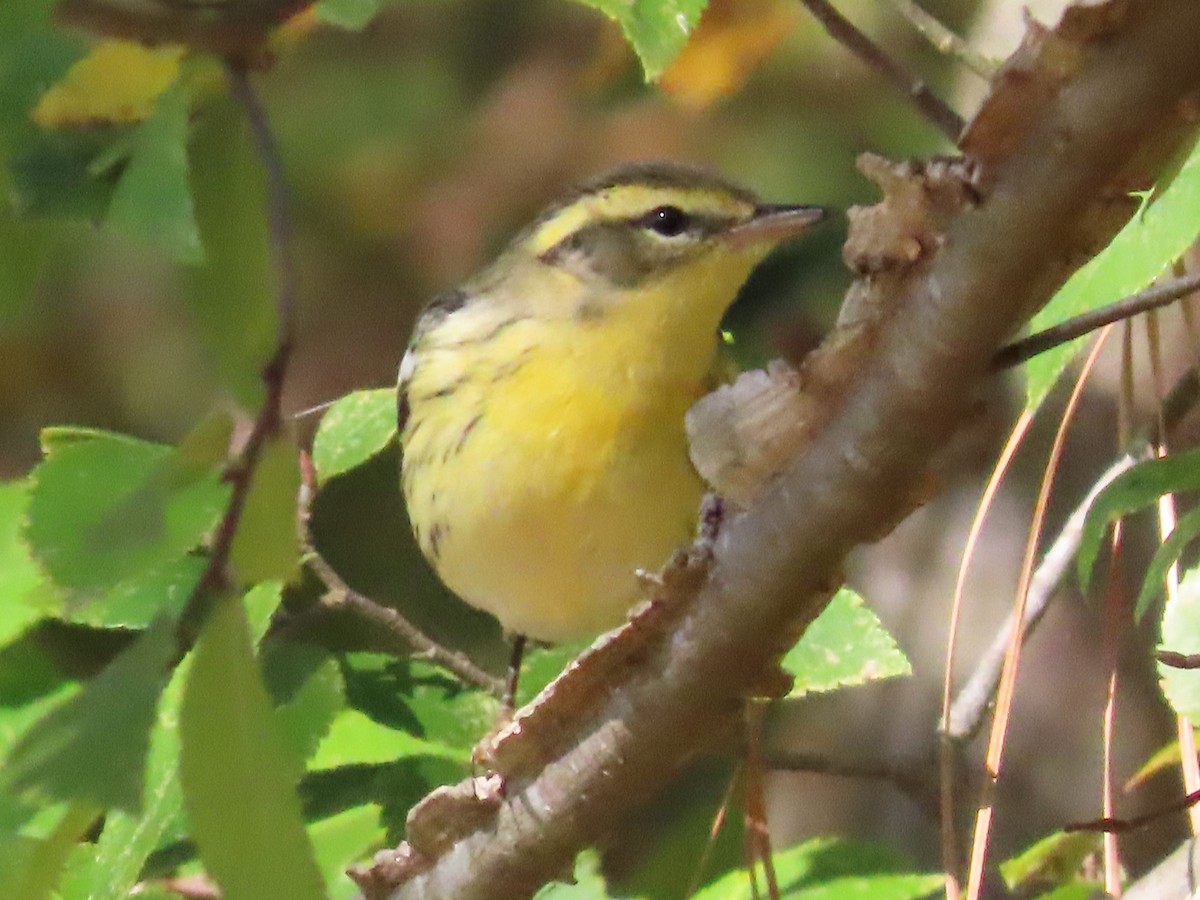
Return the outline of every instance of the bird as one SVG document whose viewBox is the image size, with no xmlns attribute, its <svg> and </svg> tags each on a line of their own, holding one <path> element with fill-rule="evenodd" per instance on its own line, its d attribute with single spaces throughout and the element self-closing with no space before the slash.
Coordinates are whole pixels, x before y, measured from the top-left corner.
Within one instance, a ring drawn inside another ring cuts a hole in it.
<svg viewBox="0 0 1200 900">
<path fill-rule="evenodd" d="M 719 333 L 720 321 L 751 272 L 779 242 L 808 230 L 826 214 L 820 206 L 764 204 L 754 193 L 706 169 L 673 162 L 633 162 L 581 184 L 550 205 L 488 265 L 460 286 L 436 297 L 419 316 L 399 369 L 398 398 L 402 488 L 417 544 L 444 584 L 464 601 L 493 615 L 521 647 L 525 638 L 553 644 L 591 638 L 620 624 L 640 596 L 639 570 L 654 570 L 691 537 L 706 486 L 689 459 L 684 420 L 690 405 L 721 382 L 727 367 Z"/>
</svg>

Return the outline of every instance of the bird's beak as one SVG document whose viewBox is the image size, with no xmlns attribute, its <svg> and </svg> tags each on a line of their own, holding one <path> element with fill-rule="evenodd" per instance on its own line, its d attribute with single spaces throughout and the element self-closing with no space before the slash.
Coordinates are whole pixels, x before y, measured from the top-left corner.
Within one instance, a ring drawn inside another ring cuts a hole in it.
<svg viewBox="0 0 1200 900">
<path fill-rule="evenodd" d="M 813 206 L 761 204 L 756 207 L 752 218 L 733 227 L 723 235 L 724 240 L 733 247 L 739 248 L 752 244 L 772 244 L 801 233 L 824 218 L 827 210 Z"/>
</svg>

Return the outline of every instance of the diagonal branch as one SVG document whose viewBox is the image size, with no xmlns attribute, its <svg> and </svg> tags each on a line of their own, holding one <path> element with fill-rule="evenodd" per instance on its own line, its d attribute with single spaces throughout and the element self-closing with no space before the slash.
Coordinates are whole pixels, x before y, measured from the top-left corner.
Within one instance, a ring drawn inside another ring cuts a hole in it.
<svg viewBox="0 0 1200 900">
<path fill-rule="evenodd" d="M 801 0 L 801 2 L 833 38 L 845 46 L 871 68 L 883 75 L 889 82 L 911 100 L 924 117 L 937 127 L 952 144 L 956 144 L 963 131 L 964 123 L 961 117 L 923 82 L 913 77 L 911 73 L 838 12 L 827 0 Z"/>
<path fill-rule="evenodd" d="M 1038 29 L 996 79 L 1002 102 L 985 108 L 962 143 L 979 172 L 958 209 L 932 211 L 915 234 L 902 234 L 912 222 L 886 222 L 902 231 L 896 254 L 858 265 L 868 276 L 853 287 L 840 326 L 800 373 L 814 405 L 811 438 L 788 469 L 747 512 L 725 524 L 701 577 L 670 578 L 657 606 L 642 611 L 626 629 L 602 639 L 486 749 L 504 784 L 500 791 L 474 780 L 433 794 L 409 815 L 409 842 L 381 856 L 359 880 L 370 897 L 499 898 L 530 896 L 541 884 L 568 873 L 577 850 L 598 840 L 621 815 L 660 787 L 712 736 L 736 725 L 744 697 L 757 691 L 774 661 L 819 613 L 840 581 L 843 560 L 854 547 L 884 535 L 931 493 L 930 462 L 970 418 L 993 356 L 1084 260 L 1112 236 L 1135 210 L 1128 191 L 1147 188 L 1195 131 L 1188 115 L 1200 90 L 1200 5 L 1191 0 L 1113 0 L 1070 9 L 1054 34 Z M 928 185 L 911 173 L 894 173 L 902 185 L 929 199 Z M 1038 54 L 1052 40 L 1052 58 L 1071 65 L 1046 65 Z"/>
</svg>

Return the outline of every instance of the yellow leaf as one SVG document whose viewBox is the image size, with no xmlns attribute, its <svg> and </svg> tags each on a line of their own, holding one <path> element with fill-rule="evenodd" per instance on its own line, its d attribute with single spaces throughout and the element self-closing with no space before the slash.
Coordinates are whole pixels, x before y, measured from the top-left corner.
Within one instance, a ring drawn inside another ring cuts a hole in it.
<svg viewBox="0 0 1200 900">
<path fill-rule="evenodd" d="M 707 7 L 696 30 L 682 51 L 661 76 L 660 87 L 684 105 L 699 110 L 740 89 L 755 68 L 795 24 L 796 5 L 785 0 L 712 0 Z"/>
<path fill-rule="evenodd" d="M 142 121 L 150 115 L 158 98 L 176 79 L 184 48 L 173 46 L 151 48 L 129 41 L 109 40 L 96 45 L 87 56 L 73 65 L 62 79 L 43 94 L 32 114 L 33 120 L 44 127 L 78 126 L 100 123 L 128 124 Z"/>
</svg>

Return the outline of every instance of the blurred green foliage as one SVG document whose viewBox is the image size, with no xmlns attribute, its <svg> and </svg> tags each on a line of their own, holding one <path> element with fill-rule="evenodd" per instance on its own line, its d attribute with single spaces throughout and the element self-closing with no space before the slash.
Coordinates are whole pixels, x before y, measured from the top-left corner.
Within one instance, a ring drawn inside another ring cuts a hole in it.
<svg viewBox="0 0 1200 900">
<path fill-rule="evenodd" d="M 724 98 L 700 110 L 647 85 L 696 32 L 704 0 L 538 2 L 323 0 L 313 18 L 284 28 L 255 84 L 262 90 L 291 190 L 299 313 L 283 405 L 290 422 L 270 437 L 250 484 L 227 579 L 207 571 L 207 556 L 236 478 L 225 457 L 264 398 L 259 371 L 275 349 L 277 317 L 261 167 L 213 59 L 190 56 L 142 117 L 38 125 L 30 115 L 45 91 L 88 55 L 95 42 L 55 25 L 49 0 L 0 5 L 0 187 L 11 202 L 0 206 L 0 477 L 0 506 L 0 892 L 6 896 L 123 897 L 143 878 L 207 872 L 229 896 L 350 897 L 344 867 L 401 838 L 407 808 L 433 787 L 469 774 L 471 746 L 496 719 L 495 699 L 396 649 L 364 623 L 315 602 L 321 589 L 303 568 L 294 503 L 305 469 L 290 438 L 306 443 L 316 426 L 304 410 L 366 387 L 333 407 L 315 441 L 310 530 L 317 549 L 353 588 L 400 610 L 430 635 L 498 673 L 508 652 L 493 621 L 446 594 L 413 547 L 398 490 L 391 387 L 410 323 L 428 296 L 463 279 L 568 183 L 622 161 L 660 157 L 705 162 L 773 199 L 844 207 L 875 195 L 852 167 L 860 149 L 906 157 L 942 148 L 936 133 L 802 17 Z M 732 775 L 728 760 L 703 760 L 627 824 L 631 838 L 580 868 L 586 889 L 655 897 L 682 897 Z M 836 227 L 771 259 L 754 277 L 728 319 L 744 362 L 807 351 L 833 315 L 843 282 Z M 777 869 L 791 896 L 922 897 L 939 883 L 887 851 L 821 838 L 778 855 Z M 807 689 L 821 690 L 906 672 L 909 665 L 878 621 L 846 595 L 800 654 Z M 881 4 L 862 13 L 894 51 L 944 88 L 954 72 Z M 740 897 L 741 823 L 719 834 L 703 875 L 706 897 Z M 192 652 L 178 654 L 175 617 L 199 590 L 214 604 Z M 534 649 L 522 670 L 526 695 L 548 683 L 575 648 Z M 965 24 L 976 4 L 944 4 L 946 11 Z"/>
</svg>

